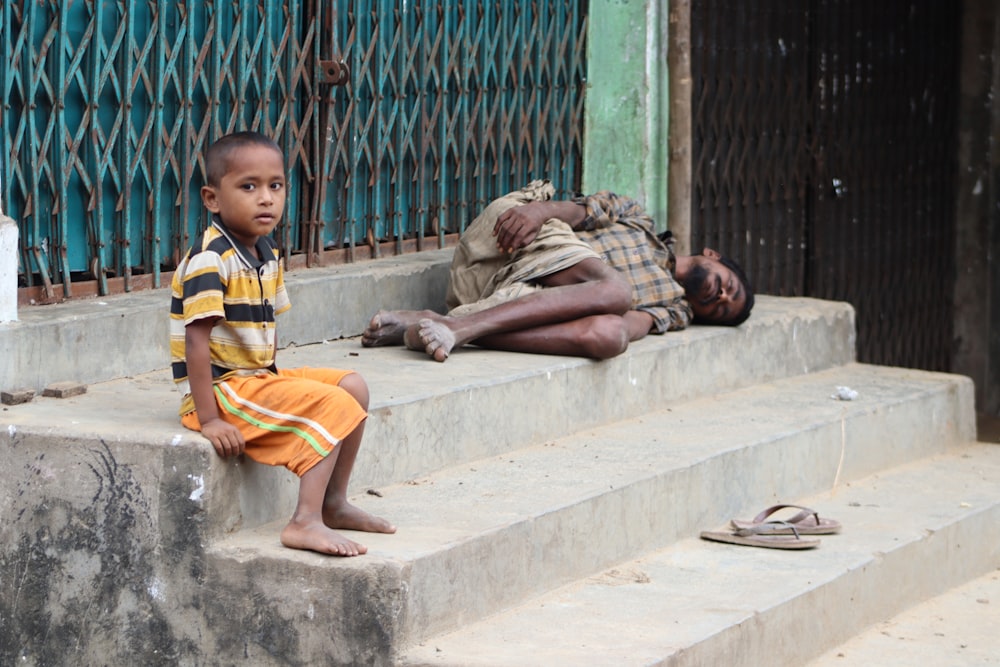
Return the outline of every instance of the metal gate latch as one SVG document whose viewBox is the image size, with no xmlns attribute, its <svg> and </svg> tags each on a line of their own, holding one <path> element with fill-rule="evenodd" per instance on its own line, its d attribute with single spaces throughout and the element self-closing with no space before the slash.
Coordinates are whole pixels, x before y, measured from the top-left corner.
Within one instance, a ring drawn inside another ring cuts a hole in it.
<svg viewBox="0 0 1000 667">
<path fill-rule="evenodd" d="M 348 65 L 342 60 L 319 60 L 320 69 L 319 78 L 322 83 L 334 85 L 344 85 L 349 82 L 350 72 Z"/>
</svg>

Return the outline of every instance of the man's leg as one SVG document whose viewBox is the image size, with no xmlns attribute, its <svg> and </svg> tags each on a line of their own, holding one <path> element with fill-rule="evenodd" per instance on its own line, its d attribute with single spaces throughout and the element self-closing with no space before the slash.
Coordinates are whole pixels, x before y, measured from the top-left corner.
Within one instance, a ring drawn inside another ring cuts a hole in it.
<svg viewBox="0 0 1000 667">
<path fill-rule="evenodd" d="M 619 320 L 631 307 L 631 288 L 624 276 L 598 259 L 588 258 L 571 267 L 540 279 L 539 283 L 547 288 L 479 312 L 459 317 L 449 317 L 432 313 L 409 325 L 404 336 L 405 343 L 412 349 L 422 349 L 436 361 L 444 361 L 452 350 L 473 341 L 489 346 L 490 342 L 503 349 L 604 358 L 619 353 L 629 341 L 626 333 L 624 341 L 613 320 L 602 316 L 614 316 Z M 585 318 L 589 320 L 575 326 L 549 331 L 549 335 L 559 334 L 547 342 L 540 338 L 510 339 L 505 342 L 496 336 L 574 322 Z M 590 338 L 601 337 L 600 341 L 582 339 L 589 330 Z"/>
</svg>

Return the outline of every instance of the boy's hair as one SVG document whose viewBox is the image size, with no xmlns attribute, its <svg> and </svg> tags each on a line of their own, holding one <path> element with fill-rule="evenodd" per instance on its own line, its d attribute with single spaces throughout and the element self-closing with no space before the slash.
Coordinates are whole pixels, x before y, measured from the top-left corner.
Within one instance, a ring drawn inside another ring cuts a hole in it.
<svg viewBox="0 0 1000 667">
<path fill-rule="evenodd" d="M 271 148 L 282 155 L 282 150 L 271 138 L 257 132 L 245 131 L 225 135 L 209 146 L 205 153 L 205 168 L 207 184 L 211 186 L 219 186 L 224 175 L 230 170 L 230 158 L 235 150 L 250 146 L 263 146 Z"/>
</svg>

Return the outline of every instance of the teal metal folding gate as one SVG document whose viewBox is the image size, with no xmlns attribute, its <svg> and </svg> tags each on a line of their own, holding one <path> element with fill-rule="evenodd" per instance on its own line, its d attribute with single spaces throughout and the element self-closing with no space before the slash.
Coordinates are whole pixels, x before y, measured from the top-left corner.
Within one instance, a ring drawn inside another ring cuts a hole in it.
<svg viewBox="0 0 1000 667">
<path fill-rule="evenodd" d="M 0 84 L 2 88 L 2 208 L 19 223 L 21 293 L 49 302 L 87 292 L 101 294 L 159 285 L 206 220 L 197 192 L 202 182 L 201 153 L 213 140 L 230 131 L 252 128 L 273 136 L 287 153 L 291 188 L 286 218 L 275 234 L 290 265 L 313 265 L 446 245 L 483 203 L 535 177 L 549 177 L 562 194 L 579 189 L 583 118 L 585 4 L 570 0 L 510 2 L 484 0 L 332 3 L 318 1 L 198 2 L 5 1 L 0 9 Z"/>
</svg>

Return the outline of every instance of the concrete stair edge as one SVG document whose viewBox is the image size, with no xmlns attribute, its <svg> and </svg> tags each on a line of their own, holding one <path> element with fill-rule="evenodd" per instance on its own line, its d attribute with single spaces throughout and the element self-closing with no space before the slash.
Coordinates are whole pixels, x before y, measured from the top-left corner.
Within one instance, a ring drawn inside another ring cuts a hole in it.
<svg viewBox="0 0 1000 667">
<path fill-rule="evenodd" d="M 66 381 L 88 384 L 155 371 L 169 366 L 170 357 L 168 345 L 170 288 L 168 283 L 161 288 L 105 297 L 83 298 L 52 305 L 19 308 L 18 321 L 0 324 L 0 386 L 0 390 L 32 389 L 39 393 L 50 383 Z M 289 272 L 285 280 L 294 307 L 279 321 L 280 344 L 309 344 L 361 333 L 376 310 L 383 308 L 442 309 L 453 248 L 449 248 L 369 261 Z"/>
<path fill-rule="evenodd" d="M 357 338 L 288 348 L 279 353 L 279 362 L 286 366 L 323 365 L 357 369 L 367 380 L 373 396 L 369 420 L 351 488 L 362 490 L 418 478 L 440 468 L 541 442 L 579 429 L 634 416 L 683 400 L 851 362 L 854 349 L 842 342 L 853 329 L 853 312 L 847 304 L 814 300 L 762 297 L 759 313 L 740 329 L 705 327 L 638 340 L 623 356 L 600 363 L 582 359 L 468 349 L 454 354 L 446 364 L 435 363 L 422 354 L 399 348 L 362 348 Z M 147 457 L 162 458 L 166 447 L 172 460 L 188 451 L 199 462 L 181 467 L 184 477 L 173 486 L 200 493 L 207 526 L 228 529 L 237 524 L 251 527 L 288 515 L 297 495 L 296 479 L 286 471 L 243 461 L 201 461 L 213 452 L 200 436 L 181 427 L 175 414 L 179 398 L 165 369 L 153 373 L 91 385 L 85 395 L 64 399 L 38 398 L 0 413 L 0 427 L 15 429 L 21 439 L 64 443 L 69 452 L 101 446 L 101 442 L 120 442 L 148 450 Z"/>
<path fill-rule="evenodd" d="M 420 485 L 383 489 L 385 497 L 355 500 L 370 510 L 388 516 L 405 528 L 396 536 L 360 535 L 356 538 L 370 546 L 371 573 L 360 562 L 340 571 L 320 556 L 285 551 L 276 543 L 282 521 L 242 532 L 212 544 L 210 552 L 219 562 L 287 559 L 290 568 L 321 567 L 327 574 L 303 578 L 329 581 L 335 590 L 352 577 L 371 578 L 390 561 L 400 579 L 395 585 L 383 582 L 395 602 L 402 592 L 403 603 L 391 635 L 408 644 L 477 620 L 640 553 L 662 548 L 705 525 L 714 525 L 750 504 L 770 505 L 773 498 L 761 498 L 759 488 L 774 489 L 779 498 L 799 497 L 831 487 L 843 446 L 841 424 L 846 421 L 848 445 L 840 485 L 872 470 L 940 453 L 960 436 L 956 427 L 932 416 L 956 402 L 949 378 L 932 374 L 939 390 L 918 391 L 912 388 L 897 400 L 881 397 L 841 415 L 839 405 L 819 406 L 820 417 L 797 405 L 796 417 L 781 424 L 764 423 L 737 445 L 727 443 L 733 427 L 773 398 L 768 394 L 754 403 L 751 389 L 695 401 L 623 427 L 618 437 L 608 427 L 474 464 L 475 472 L 461 465 Z M 541 486 L 559 464 L 591 480 L 602 466 L 612 466 L 631 450 L 636 460 L 650 463 L 607 475 L 606 484 L 562 484 L 546 494 Z M 690 421 L 710 404 L 733 420 L 722 432 L 708 433 L 698 446 L 682 446 L 699 427 Z M 785 381 L 784 393 L 801 395 L 852 375 L 834 371 L 829 379 L 795 378 Z M 888 431 L 911 444 L 897 450 L 893 459 L 871 454 Z M 665 422 L 689 422 L 671 438 L 642 440 Z M 873 376 L 872 384 L 890 385 L 885 369 L 857 366 L 853 377 Z M 484 518 L 492 511 L 497 515 L 474 526 L 451 528 L 465 523 L 461 513 Z M 723 494 L 718 490 L 735 468 L 741 479 Z M 624 507 L 647 508 L 647 516 L 622 514 Z M 516 459 L 524 480 L 503 470 Z M 285 617 L 301 602 L 289 599 Z M 651 508 L 662 506 L 676 508 L 659 514 Z M 888 375 L 914 375 L 892 369 Z M 592 452 L 604 460 L 589 463 Z M 680 452 L 655 451 L 678 446 Z M 806 426 L 795 431 L 796 418 Z M 795 472 L 811 462 L 805 473 Z M 687 501 L 693 508 L 678 509 Z M 414 508 L 407 516 L 401 508 Z"/>
<path fill-rule="evenodd" d="M 656 552 L 647 553 L 455 631 L 430 637 L 406 650 L 396 663 L 405 667 L 574 664 L 667 665 L 683 667 L 711 664 L 743 666 L 803 664 L 877 622 L 1000 566 L 1000 491 L 981 482 L 1000 472 L 1000 447 L 970 443 L 963 448 L 855 481 L 842 488 L 799 500 L 845 522 L 843 534 L 820 537 L 822 545 L 814 550 L 786 552 L 687 539 Z"/>
</svg>

